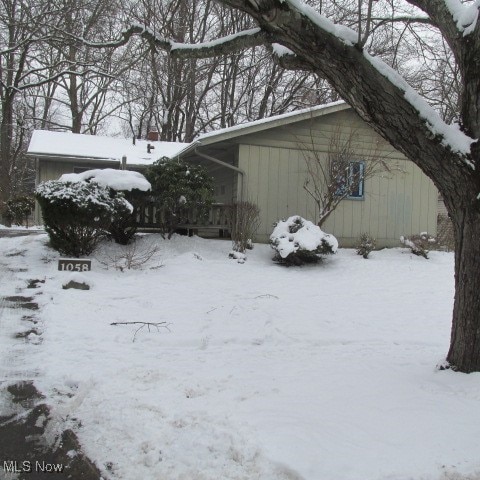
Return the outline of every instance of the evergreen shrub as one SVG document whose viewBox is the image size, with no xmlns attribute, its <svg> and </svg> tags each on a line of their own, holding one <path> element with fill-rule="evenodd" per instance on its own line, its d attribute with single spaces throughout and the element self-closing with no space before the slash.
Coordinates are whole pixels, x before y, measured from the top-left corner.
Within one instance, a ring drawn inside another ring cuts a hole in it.
<svg viewBox="0 0 480 480">
<path fill-rule="evenodd" d="M 364 259 L 367 259 L 369 255 L 376 247 L 376 239 L 371 236 L 367 233 L 363 233 L 359 238 L 356 253 L 359 255 L 363 256 Z"/>
<path fill-rule="evenodd" d="M 14 197 L 5 202 L 6 209 L 5 210 L 5 214 L 7 221 L 12 224 L 19 225 L 23 225 L 25 224 L 28 228 L 28 218 L 32 213 L 35 205 L 35 201 L 33 197 L 28 196 L 24 195 L 25 196 L 20 196 Z"/>
<path fill-rule="evenodd" d="M 197 165 L 191 165 L 181 161 L 175 161 L 163 158 L 147 169 L 145 176 L 152 186 L 151 197 L 158 214 L 160 215 L 159 222 L 162 229 L 162 236 L 170 238 L 180 224 L 194 222 L 199 225 L 207 218 L 209 210 L 214 198 L 213 180 L 204 167 Z"/>
<path fill-rule="evenodd" d="M 65 255 L 77 257 L 90 254 L 105 235 L 116 215 L 123 214 L 128 207 L 124 199 L 120 198 L 112 198 L 110 189 L 93 182 L 68 182 L 51 180 L 40 184 L 36 189 L 35 196 L 41 208 L 45 229 L 49 236 L 51 247 Z"/>
<path fill-rule="evenodd" d="M 319 261 L 326 255 L 336 253 L 338 246 L 338 242 L 335 237 L 322 231 L 318 226 L 307 220 L 297 215 L 277 222 L 274 226 L 275 227 L 270 237 L 270 242 L 271 246 L 275 251 L 274 261 L 288 266 L 293 265 L 302 265 L 305 263 L 315 263 Z"/>
</svg>

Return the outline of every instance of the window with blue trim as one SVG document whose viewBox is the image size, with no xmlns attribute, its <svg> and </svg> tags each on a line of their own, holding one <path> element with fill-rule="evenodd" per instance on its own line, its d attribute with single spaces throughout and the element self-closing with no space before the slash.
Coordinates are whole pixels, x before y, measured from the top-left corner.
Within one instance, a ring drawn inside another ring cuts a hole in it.
<svg viewBox="0 0 480 480">
<path fill-rule="evenodd" d="M 364 162 L 360 161 L 355 161 L 349 163 L 349 175 L 348 186 L 349 190 L 348 194 L 348 198 L 363 198 L 364 192 L 364 172 L 365 166 Z"/>
</svg>

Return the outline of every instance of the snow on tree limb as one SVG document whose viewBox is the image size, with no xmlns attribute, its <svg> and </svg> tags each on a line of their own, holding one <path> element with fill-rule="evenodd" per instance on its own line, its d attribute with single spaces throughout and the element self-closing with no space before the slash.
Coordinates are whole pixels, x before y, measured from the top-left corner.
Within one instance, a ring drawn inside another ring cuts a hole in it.
<svg viewBox="0 0 480 480">
<path fill-rule="evenodd" d="M 407 2 L 419 8 L 426 13 L 427 13 L 433 24 L 439 28 L 452 49 L 458 61 L 458 56 L 461 49 L 463 37 L 458 35 L 459 31 L 464 36 L 474 31 L 477 17 L 478 17 L 478 0 L 474 4 L 464 5 L 458 0 L 407 0 Z M 468 28 L 468 32 L 464 29 Z"/>
<path fill-rule="evenodd" d="M 170 51 L 173 55 L 183 57 L 190 57 L 195 56 L 196 58 L 211 57 L 212 55 L 226 54 L 239 51 L 240 50 L 264 44 L 266 41 L 265 35 L 259 27 L 246 30 L 210 41 L 196 44 L 188 44 L 169 41 L 170 45 Z M 198 57 L 196 54 L 198 51 Z"/>
<path fill-rule="evenodd" d="M 467 5 L 462 4 L 459 0 L 445 0 L 445 3 L 453 18 L 456 23 L 458 30 L 465 36 L 471 34 L 475 29 L 478 18 L 480 5 L 480 1 L 476 0 L 473 4 Z"/>
<path fill-rule="evenodd" d="M 338 38 L 346 44 L 352 46 L 357 43 L 359 36 L 358 32 L 350 28 L 333 22 L 317 12 L 316 10 L 300 0 L 283 0 L 287 3 L 322 29 Z"/>
<path fill-rule="evenodd" d="M 146 40 L 154 50 L 160 49 L 169 53 L 174 57 L 183 58 L 207 58 L 234 53 L 250 48 L 268 43 L 265 33 L 259 28 L 255 28 L 247 30 L 206 42 L 195 44 L 180 43 L 172 40 L 161 37 L 147 27 L 142 25 L 132 25 L 130 28 L 122 33 L 119 39 L 108 42 L 91 42 L 85 39 L 79 39 L 84 45 L 97 48 L 104 48 L 119 47 L 124 45 L 134 36 L 139 36 Z"/>
<path fill-rule="evenodd" d="M 404 92 L 405 99 L 411 103 L 425 121 L 427 126 L 434 136 L 439 135 L 442 137 L 442 144 L 450 149 L 454 152 L 466 156 L 470 153 L 472 143 L 476 141 L 463 133 L 457 124 L 448 125 L 444 122 L 436 111 L 407 83 L 399 73 L 379 59 L 371 56 L 366 51 L 364 53 L 365 58 L 383 75 Z M 475 165 L 465 157 L 465 161 L 468 166 L 474 169 Z"/>
</svg>

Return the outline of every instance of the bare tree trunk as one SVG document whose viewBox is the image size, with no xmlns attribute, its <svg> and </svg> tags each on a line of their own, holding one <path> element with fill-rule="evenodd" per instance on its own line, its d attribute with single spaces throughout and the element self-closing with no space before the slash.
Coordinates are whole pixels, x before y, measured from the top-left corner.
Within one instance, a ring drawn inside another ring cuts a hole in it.
<svg viewBox="0 0 480 480">
<path fill-rule="evenodd" d="M 454 229 L 456 250 L 455 251 L 455 296 L 450 348 L 448 353 L 447 360 L 454 368 L 467 373 L 480 370 L 480 240 L 480 211 L 476 206 L 454 213 L 452 218 Z"/>
</svg>

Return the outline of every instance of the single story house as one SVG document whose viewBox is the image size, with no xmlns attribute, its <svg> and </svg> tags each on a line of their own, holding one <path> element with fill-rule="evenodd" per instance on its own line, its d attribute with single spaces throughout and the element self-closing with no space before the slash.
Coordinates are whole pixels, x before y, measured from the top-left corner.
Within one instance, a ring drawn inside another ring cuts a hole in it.
<svg viewBox="0 0 480 480">
<path fill-rule="evenodd" d="M 125 155 L 127 167 L 139 169 L 163 156 L 201 164 L 208 169 L 214 179 L 217 206 L 241 200 L 255 202 L 260 208 L 260 227 L 257 234 L 257 241 L 267 241 L 276 220 L 297 214 L 314 221 L 318 218 L 317 206 L 304 187 L 309 175 L 309 163 L 315 157 L 329 171 L 329 162 L 346 146 L 352 168 L 368 170 L 369 163 L 381 161 L 388 168 L 360 181 L 351 196 L 344 198 L 322 227 L 326 232 L 334 234 L 343 247 L 355 246 L 359 235 L 365 232 L 375 237 L 379 247 L 399 245 L 399 236 L 427 231 L 435 236 L 437 225 L 438 193 L 433 183 L 421 170 L 376 133 L 344 102 L 335 102 L 219 130 L 202 135 L 189 144 L 137 140 L 134 146 L 131 140 L 111 139 L 73 134 L 35 131 L 27 153 L 37 161 L 37 181 L 58 178 L 61 174 L 89 168 L 116 167 L 120 169 Z"/>
</svg>

